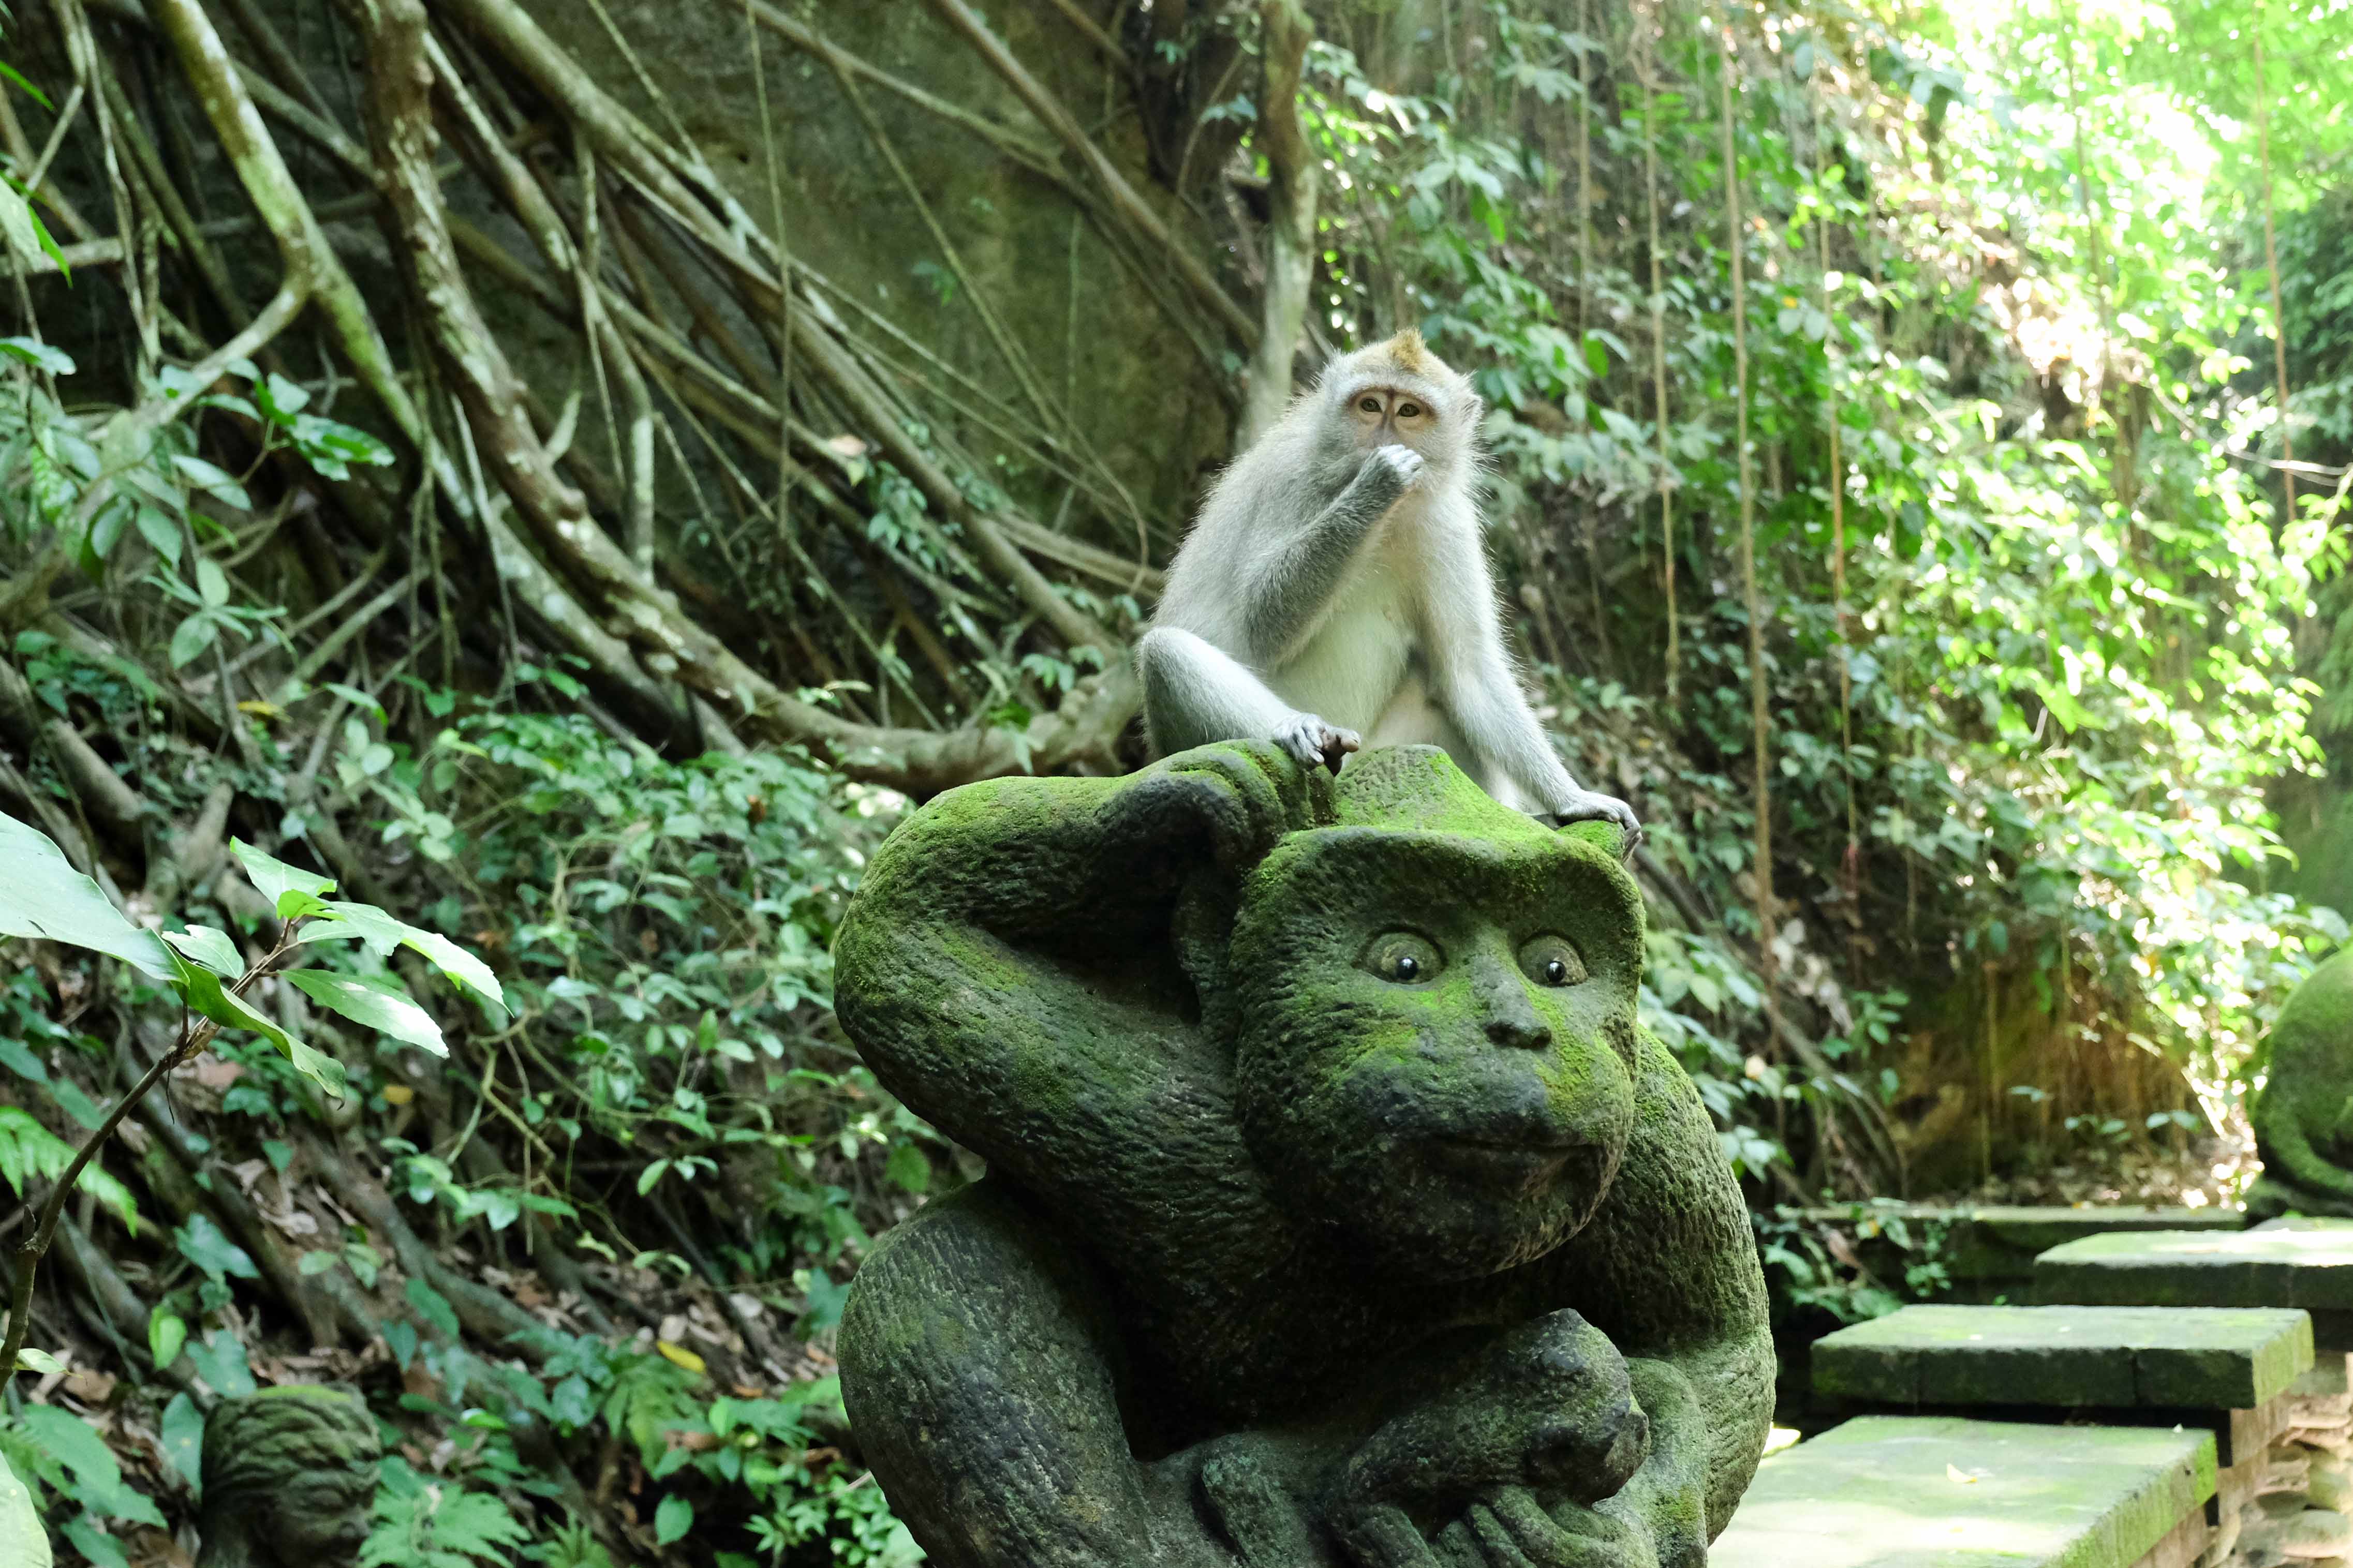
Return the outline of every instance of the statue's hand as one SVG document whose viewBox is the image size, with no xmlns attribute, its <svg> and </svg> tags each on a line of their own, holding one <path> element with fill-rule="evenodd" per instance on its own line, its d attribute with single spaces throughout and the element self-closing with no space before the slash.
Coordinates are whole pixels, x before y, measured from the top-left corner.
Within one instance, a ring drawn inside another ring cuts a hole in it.
<svg viewBox="0 0 2353 1568">
<path fill-rule="evenodd" d="M 1661 1567 L 1647 1527 L 1567 1500 L 1547 1510 L 1525 1488 L 1507 1487 L 1472 1505 L 1440 1532 L 1433 1555 L 1440 1568 L 1648 1568 Z"/>
</svg>

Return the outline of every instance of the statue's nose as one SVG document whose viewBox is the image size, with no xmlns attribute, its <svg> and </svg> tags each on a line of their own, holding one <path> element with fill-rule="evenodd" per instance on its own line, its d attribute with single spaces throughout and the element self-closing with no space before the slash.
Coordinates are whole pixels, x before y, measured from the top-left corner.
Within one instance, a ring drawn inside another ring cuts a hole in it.
<svg viewBox="0 0 2353 1568">
<path fill-rule="evenodd" d="M 1535 1007 L 1526 984 L 1515 970 L 1501 964 L 1482 965 L 1478 980 L 1485 1035 L 1493 1044 L 1507 1047 L 1538 1050 L 1549 1047 L 1553 1039 L 1551 1031 Z"/>
</svg>

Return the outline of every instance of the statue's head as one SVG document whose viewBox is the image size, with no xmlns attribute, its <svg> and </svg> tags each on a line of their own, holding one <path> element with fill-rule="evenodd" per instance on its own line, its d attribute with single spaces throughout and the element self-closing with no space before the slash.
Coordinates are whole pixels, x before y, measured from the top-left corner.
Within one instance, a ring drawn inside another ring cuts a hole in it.
<svg viewBox="0 0 2353 1568">
<path fill-rule="evenodd" d="M 1607 825 L 1556 830 L 1493 802 L 1432 746 L 1366 752 L 1334 780 L 1265 746 L 1234 742 L 1181 753 L 1128 779 L 1010 779 L 952 792 L 909 820 L 878 855 L 837 950 L 840 1014 L 885 1084 L 1001 1172 L 1060 1208 L 1106 1249 L 1153 1248 L 1168 1268 L 1209 1267 L 1203 1230 L 1242 1209 L 1321 1232 L 1387 1271 L 1436 1279 L 1481 1277 L 1543 1255 L 1583 1226 L 1604 1198 L 1630 1135 L 1642 912 Z"/>
<path fill-rule="evenodd" d="M 367 1534 L 381 1450 L 375 1423 L 355 1393 L 322 1386 L 285 1386 L 219 1402 L 206 1420 L 201 1453 L 202 1498 L 200 1568 L 313 1568 L 353 1562 Z"/>
<path fill-rule="evenodd" d="M 1641 954 L 1640 899 L 1614 856 L 1614 828 L 1556 831 L 1492 801 L 1433 747 L 1374 752 L 1345 771 L 1335 787 L 1333 822 L 1284 834 L 1242 883 L 1225 973 L 1236 993 L 1233 1091 L 1248 1146 L 1284 1194 L 1382 1260 L 1413 1272 L 1457 1277 L 1494 1272 L 1548 1252 L 1585 1223 L 1605 1194 L 1632 1127 L 1635 1002 Z"/>
</svg>

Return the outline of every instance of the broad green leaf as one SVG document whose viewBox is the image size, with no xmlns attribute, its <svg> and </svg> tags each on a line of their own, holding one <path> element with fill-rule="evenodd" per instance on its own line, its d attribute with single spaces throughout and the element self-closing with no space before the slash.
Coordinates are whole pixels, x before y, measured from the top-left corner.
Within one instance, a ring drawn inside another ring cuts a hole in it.
<svg viewBox="0 0 2353 1568">
<path fill-rule="evenodd" d="M 50 344 L 30 337 L 0 337 L 0 353 L 59 375 L 73 374 L 77 364 L 70 355 Z"/>
<path fill-rule="evenodd" d="M 341 1100 L 347 1096 L 347 1080 L 340 1062 L 311 1047 L 225 986 L 217 973 L 174 956 L 181 972 L 174 985 L 189 1009 L 225 1026 L 245 1029 L 262 1035 L 301 1072 L 332 1098 Z"/>
<path fill-rule="evenodd" d="M 315 1000 L 347 1018 L 441 1057 L 448 1053 L 436 1021 L 396 984 L 372 978 L 312 970 L 289 972 L 283 977 Z"/>
<path fill-rule="evenodd" d="M 92 880 L 74 869 L 56 845 L 44 835 L 10 816 L 0 816 L 0 934 L 58 942 L 121 958 L 153 979 L 168 981 L 176 973 L 173 955 L 153 934 L 129 922 Z"/>
<path fill-rule="evenodd" d="M 271 902 L 279 919 L 289 920 L 326 908 L 320 896 L 335 889 L 334 879 L 290 866 L 234 837 L 230 847 L 259 891 Z"/>
<path fill-rule="evenodd" d="M 112 1536 L 97 1528 L 90 1512 L 85 1512 L 67 1523 L 60 1532 L 92 1568 L 131 1568 L 130 1562 L 120 1542 Z"/>
<path fill-rule="evenodd" d="M 404 925 L 403 943 L 425 957 L 461 989 L 470 991 L 498 1006 L 502 1014 L 507 1011 L 501 986 L 491 970 L 479 958 L 440 933 Z"/>
<path fill-rule="evenodd" d="M 672 1495 L 664 1497 L 657 1508 L 655 1523 L 657 1545 L 667 1545 L 684 1537 L 692 1525 L 695 1510 L 691 1501 L 683 1497 Z"/>
<path fill-rule="evenodd" d="M 308 1278 L 330 1271 L 342 1262 L 341 1257 L 332 1249 L 314 1249 L 302 1253 L 298 1264 L 298 1270 L 302 1277 Z"/>
<path fill-rule="evenodd" d="M 175 1394 L 164 1413 L 159 1428 L 164 1457 L 195 1492 L 201 1496 L 200 1459 L 204 1416 L 189 1394 L 185 1391 Z"/>
<path fill-rule="evenodd" d="M 242 1343 L 226 1329 L 215 1329 L 200 1342 L 191 1342 L 185 1352 L 204 1381 L 219 1394 L 231 1398 L 255 1392 L 258 1386 Z"/>
<path fill-rule="evenodd" d="M 33 263 L 43 256 L 38 224 L 25 195 L 10 182 L 0 179 L 0 237 L 23 263 Z"/>
<path fill-rule="evenodd" d="M 230 586 L 225 572 L 216 562 L 208 558 L 200 558 L 195 564 L 198 591 L 206 605 L 212 608 L 219 608 L 227 605 L 232 595 Z"/>
<path fill-rule="evenodd" d="M 170 1366 L 178 1357 L 188 1338 L 188 1326 L 185 1320 L 160 1306 L 152 1312 L 148 1329 L 150 1351 L 154 1366 L 160 1371 Z"/>
<path fill-rule="evenodd" d="M 404 1294 L 410 1305 L 446 1338 L 455 1342 L 461 1338 L 461 1324 L 454 1307 L 446 1297 L 422 1279 L 412 1278 L 405 1282 Z"/>
<path fill-rule="evenodd" d="M 247 492 L 239 482 L 216 465 L 193 456 L 179 455 L 173 458 L 173 463 L 182 478 L 194 488 L 239 510 L 251 510 L 251 503 Z"/>
<path fill-rule="evenodd" d="M 299 942 L 356 939 L 364 942 L 378 957 L 387 956 L 396 946 L 406 945 L 429 961 L 461 991 L 470 991 L 507 1012 L 501 985 L 486 963 L 444 935 L 400 921 L 370 905 L 330 900 L 317 919 L 301 929 L 297 937 Z"/>
<path fill-rule="evenodd" d="M 404 939 L 408 928 L 375 906 L 341 900 L 325 900 L 314 918 L 297 933 L 300 943 L 335 940 L 361 940 L 377 957 L 387 957 Z"/>
<path fill-rule="evenodd" d="M 209 1216 L 199 1210 L 174 1236 L 177 1251 L 210 1278 L 219 1282 L 230 1275 L 245 1279 L 259 1279 L 258 1268 L 248 1253 L 228 1237 Z"/>
<path fill-rule="evenodd" d="M 0 1568 L 53 1568 L 53 1554 L 38 1513 L 34 1509 L 28 1487 L 15 1476 L 5 1458 L 0 1458 Z"/>
<path fill-rule="evenodd" d="M 134 514 L 135 525 L 142 539 L 171 565 L 176 568 L 180 562 L 183 541 L 179 526 L 173 519 L 153 506 L 142 504 L 137 507 Z"/>
<path fill-rule="evenodd" d="M 163 932 L 162 937 L 184 956 L 232 981 L 243 976 L 246 967 L 233 940 L 218 929 L 201 925 L 191 925 L 185 932 Z"/>
<path fill-rule="evenodd" d="M 66 1372 L 67 1364 L 52 1352 L 27 1346 L 19 1350 L 16 1370 L 44 1373 Z"/>
<path fill-rule="evenodd" d="M 219 634 L 219 624 L 211 615 L 200 610 L 184 618 L 174 631 L 168 646 L 168 657 L 171 667 L 176 670 L 184 668 L 200 656 L 216 641 Z"/>
</svg>

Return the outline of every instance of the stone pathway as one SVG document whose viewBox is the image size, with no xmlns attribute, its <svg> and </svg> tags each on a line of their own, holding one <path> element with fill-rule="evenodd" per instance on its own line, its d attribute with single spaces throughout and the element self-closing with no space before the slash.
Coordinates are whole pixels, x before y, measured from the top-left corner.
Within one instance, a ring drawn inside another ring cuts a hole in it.
<svg viewBox="0 0 2353 1568">
<path fill-rule="evenodd" d="M 2206 1543 L 2205 1504 L 2217 1484 L 2212 1436 L 2204 1431 L 2025 1425 L 1947 1417 L 1865 1416 L 1766 1460 L 1731 1525 L 1710 1552 L 1711 1568 L 2189 1568 Z"/>
<path fill-rule="evenodd" d="M 2280 1221 L 2248 1231 L 2154 1223 L 2171 1215 L 2132 1210 L 2112 1229 L 2101 1211 L 1972 1210 L 1944 1222 L 1907 1210 L 1904 1224 L 1948 1223 L 1979 1263 L 1971 1277 L 2042 1306 L 1918 1305 L 1825 1338 L 1812 1348 L 1815 1391 L 1857 1417 L 1768 1460 L 1710 1559 L 1719 1568 L 2305 1568 L 2353 1567 L 2353 1221 Z M 2049 1244 L 2027 1264 L 2015 1256 L 2028 1240 Z"/>
</svg>

